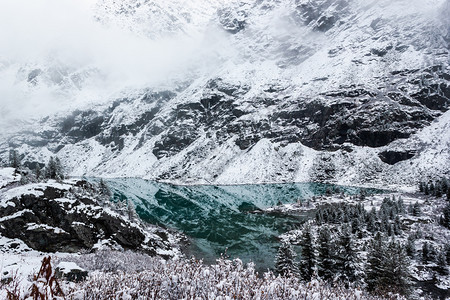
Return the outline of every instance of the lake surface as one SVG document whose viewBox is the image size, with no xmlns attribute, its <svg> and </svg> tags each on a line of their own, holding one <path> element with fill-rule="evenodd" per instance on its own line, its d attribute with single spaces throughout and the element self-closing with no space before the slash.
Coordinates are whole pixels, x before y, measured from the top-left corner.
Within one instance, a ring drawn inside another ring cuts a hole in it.
<svg viewBox="0 0 450 300">
<path fill-rule="evenodd" d="M 279 244 L 277 237 L 288 230 L 298 228 L 307 217 L 301 218 L 290 218 L 249 212 L 270 207 L 282 203 L 294 203 L 300 200 L 305 200 L 314 196 L 326 194 L 326 190 L 336 186 L 316 183 L 275 184 L 253 185 L 219 186 L 179 186 L 138 179 L 109 179 L 104 180 L 112 190 L 114 201 L 132 200 L 140 217 L 147 222 L 175 229 L 184 233 L 190 238 L 191 243 L 187 250 L 188 254 L 202 259 L 209 264 L 225 252 L 231 258 L 239 257 L 245 262 L 254 261 L 259 272 L 273 267 L 275 258 Z M 339 190 L 349 194 L 356 194 L 360 192 L 360 188 L 339 186 Z M 365 189 L 369 193 L 376 193 L 377 190 Z"/>
</svg>

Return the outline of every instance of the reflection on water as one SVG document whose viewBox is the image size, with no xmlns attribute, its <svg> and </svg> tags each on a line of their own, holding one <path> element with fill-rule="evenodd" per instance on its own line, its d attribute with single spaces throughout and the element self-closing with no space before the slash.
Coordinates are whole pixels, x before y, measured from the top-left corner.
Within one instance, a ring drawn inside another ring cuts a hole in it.
<svg viewBox="0 0 450 300">
<path fill-rule="evenodd" d="M 276 205 L 282 203 L 293 203 L 299 200 L 307 199 L 315 195 L 324 195 L 326 190 L 335 187 L 328 184 L 310 183 L 221 186 L 177 186 L 138 179 L 108 179 L 107 182 L 114 194 L 114 200 L 132 200 L 140 217 L 147 222 L 160 225 L 178 230 L 190 237 L 192 243 L 187 251 L 198 258 L 202 258 L 207 262 L 212 262 L 226 250 L 227 255 L 233 258 L 238 257 L 246 262 L 254 261 L 260 271 L 272 267 L 278 245 L 277 236 L 291 229 L 296 228 L 304 221 L 298 218 L 290 218 L 250 212 Z M 360 188 L 346 187 L 338 187 L 343 191 L 350 194 L 359 193 Z M 368 193 L 376 191 L 368 189 Z"/>
</svg>

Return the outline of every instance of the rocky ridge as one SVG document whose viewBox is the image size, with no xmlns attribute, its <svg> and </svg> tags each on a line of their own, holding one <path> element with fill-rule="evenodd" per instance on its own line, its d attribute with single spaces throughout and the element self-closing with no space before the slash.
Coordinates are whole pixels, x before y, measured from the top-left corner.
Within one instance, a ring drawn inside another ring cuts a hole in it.
<svg viewBox="0 0 450 300">
<path fill-rule="evenodd" d="M 91 251 L 108 248 L 115 249 L 140 251 L 152 255 L 160 255 L 166 257 L 171 257 L 178 254 L 177 235 L 161 228 L 142 224 L 136 219 L 130 219 L 106 207 L 102 206 L 98 199 L 103 196 L 97 191 L 95 186 L 83 180 L 73 180 L 60 183 L 51 180 L 45 183 L 37 183 L 18 186 L 14 183 L 1 189 L 0 194 L 0 204 L 2 208 L 0 212 L 0 235 L 12 239 L 20 239 L 31 249 L 43 252 L 78 252 L 82 250 Z"/>
<path fill-rule="evenodd" d="M 52 153 L 57 153 L 71 173 L 76 175 L 131 176 L 181 183 L 250 183 L 296 181 L 331 181 L 341 183 L 383 185 L 388 182 L 397 185 L 413 185 L 419 173 L 426 177 L 448 176 L 450 169 L 449 162 L 448 107 L 450 103 L 449 31 L 448 17 L 450 10 L 447 3 L 426 1 L 418 8 L 406 1 L 349 1 L 339 0 L 298 1 L 246 1 L 222 7 L 212 16 L 210 24 L 225 32 L 225 42 L 233 54 L 223 54 L 221 67 L 171 88 L 152 87 L 122 94 L 107 104 L 50 117 L 9 137 L 0 146 L 4 161 L 9 148 L 18 148 L 26 164 L 44 160 Z M 104 13 L 111 18 L 115 16 L 139 26 L 134 13 L 129 13 L 124 3 L 122 9 Z M 143 1 L 138 10 L 144 11 L 149 2 Z"/>
</svg>

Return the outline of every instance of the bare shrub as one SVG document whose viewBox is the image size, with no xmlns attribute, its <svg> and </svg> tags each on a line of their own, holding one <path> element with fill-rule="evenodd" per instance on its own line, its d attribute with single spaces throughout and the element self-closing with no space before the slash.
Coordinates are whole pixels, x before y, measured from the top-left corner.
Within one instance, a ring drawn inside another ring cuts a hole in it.
<svg viewBox="0 0 450 300">
<path fill-rule="evenodd" d="M 46 300 L 65 299 L 64 294 L 54 274 L 51 264 L 51 257 L 49 256 L 43 258 L 42 264 L 39 272 L 34 278 L 34 282 L 32 283 L 30 297 L 34 300 Z"/>
</svg>

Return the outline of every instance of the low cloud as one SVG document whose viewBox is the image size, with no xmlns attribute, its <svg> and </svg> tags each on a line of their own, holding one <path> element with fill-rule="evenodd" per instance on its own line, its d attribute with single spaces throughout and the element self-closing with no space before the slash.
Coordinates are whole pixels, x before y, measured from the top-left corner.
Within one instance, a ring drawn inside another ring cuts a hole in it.
<svg viewBox="0 0 450 300">
<path fill-rule="evenodd" d="M 216 50 L 224 46 L 217 39 L 218 32 L 209 32 L 217 38 L 213 44 L 203 36 L 181 34 L 155 40 L 134 33 L 128 30 L 112 26 L 106 26 L 95 20 L 91 0 L 41 0 L 37 1 L 17 0 L 1 0 L 0 21 L 0 96 L 0 122 L 17 117 L 40 116 L 59 110 L 81 105 L 85 103 L 97 103 L 109 99 L 111 94 L 127 87 L 156 86 L 165 84 L 193 72 L 198 74 L 218 61 Z"/>
</svg>

